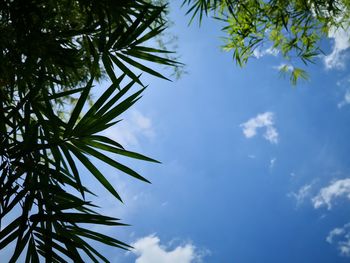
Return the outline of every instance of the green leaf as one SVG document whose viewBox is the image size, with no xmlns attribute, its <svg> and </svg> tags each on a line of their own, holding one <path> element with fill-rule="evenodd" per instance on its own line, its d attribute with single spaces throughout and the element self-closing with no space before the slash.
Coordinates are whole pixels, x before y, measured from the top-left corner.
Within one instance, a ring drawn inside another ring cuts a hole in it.
<svg viewBox="0 0 350 263">
<path fill-rule="evenodd" d="M 23 250 L 27 244 L 31 235 L 31 230 L 28 230 L 24 237 L 20 240 L 18 238 L 18 241 L 16 245 L 14 253 L 9 261 L 9 263 L 16 263 Z"/>
<path fill-rule="evenodd" d="M 133 60 L 126 56 L 120 53 L 119 53 L 115 55 L 117 55 L 117 56 L 129 64 L 143 71 L 160 78 L 170 81 L 171 80 L 167 78 L 161 74 L 150 68 L 145 66 L 142 64 Z M 112 58 L 116 59 L 117 58 L 112 56 Z"/>
<path fill-rule="evenodd" d="M 117 84 L 118 83 L 118 79 L 117 79 L 113 68 L 113 64 L 108 54 L 103 54 L 102 56 L 102 60 L 107 73 L 110 78 L 112 82 L 113 83 Z"/>
<path fill-rule="evenodd" d="M 13 232 L 0 242 L 0 250 L 7 246 L 9 244 L 14 240 L 17 238 L 20 233 L 19 229 Z"/>
<path fill-rule="evenodd" d="M 79 99 L 72 113 L 67 125 L 64 136 L 65 135 L 66 136 L 71 133 L 76 122 L 80 114 L 85 103 L 86 102 L 91 89 L 92 88 L 93 78 L 91 78 L 86 86 Z"/>
<path fill-rule="evenodd" d="M 129 175 L 145 182 L 150 183 L 149 181 L 131 169 L 121 164 L 116 161 L 97 151 L 92 148 L 85 145 L 84 144 L 77 141 L 74 141 L 74 144 L 82 150 L 91 155 L 95 157 L 123 172 Z"/>
<path fill-rule="evenodd" d="M 83 117 L 80 122 L 80 123 L 84 123 L 84 120 L 93 116 L 106 102 L 116 89 L 119 89 L 119 85 L 120 83 L 124 78 L 125 74 L 124 74 L 120 77 L 119 77 L 117 82 L 113 83 L 110 86 L 99 98 L 93 105 L 89 110 Z"/>
<path fill-rule="evenodd" d="M 80 223 L 94 224 L 109 225 L 120 226 L 124 226 L 126 225 L 118 222 L 116 221 L 120 220 L 112 217 L 103 216 L 98 214 L 76 213 L 71 213 L 65 212 L 67 213 L 59 212 L 61 213 L 56 213 L 51 215 L 45 214 L 34 214 L 30 216 L 30 221 L 33 222 L 54 222 L 59 221 L 67 223 L 75 224 Z M 52 234 L 55 239 L 53 232 Z"/>
<path fill-rule="evenodd" d="M 9 225 L 2 229 L 1 228 L 0 235 L 0 240 L 3 240 L 7 235 L 11 233 L 17 228 L 18 228 L 21 222 L 21 216 L 19 216 L 19 217 L 12 221 Z"/>
<path fill-rule="evenodd" d="M 175 65 L 179 64 L 180 66 L 180 63 L 175 63 L 174 61 L 158 56 L 144 52 L 142 52 L 134 50 L 131 49 L 131 50 L 121 52 L 127 55 L 129 55 L 139 59 L 145 60 L 160 64 L 167 65 L 172 66 L 170 65 Z"/>
<path fill-rule="evenodd" d="M 60 147 L 66 158 L 69 164 L 74 176 L 77 187 L 81 194 L 83 198 L 85 198 L 84 189 L 83 185 L 82 185 L 79 173 L 74 161 L 69 152 L 69 151 L 65 145 L 61 145 L 61 147 Z"/>
<path fill-rule="evenodd" d="M 2 207 L 2 210 L 0 216 L 0 220 L 8 213 L 24 198 L 27 193 L 27 190 L 25 189 L 20 191 L 19 191 L 11 201 L 11 203 L 4 207 Z"/>
<path fill-rule="evenodd" d="M 122 149 L 117 148 L 104 144 L 94 141 L 88 140 L 84 140 L 84 142 L 92 146 L 100 149 L 103 150 L 121 155 L 123 155 L 132 158 L 156 163 L 160 163 L 160 162 L 156 160 L 143 155 L 135 152 L 129 151 Z M 95 138 L 90 138 L 93 139 Z"/>
<path fill-rule="evenodd" d="M 128 109 L 142 97 L 139 97 L 144 90 L 145 88 L 142 89 L 136 92 L 123 101 L 112 108 L 102 116 L 99 120 L 102 123 L 107 123 L 111 121 Z"/>
<path fill-rule="evenodd" d="M 114 64 L 128 76 L 134 81 L 142 86 L 144 86 L 137 76 L 127 67 L 116 57 L 115 56 L 111 56 L 111 58 Z"/>
<path fill-rule="evenodd" d="M 75 89 L 62 92 L 56 93 L 47 97 L 48 100 L 51 100 L 60 98 L 64 97 L 80 92 L 84 90 L 84 88 L 79 88 Z"/>
<path fill-rule="evenodd" d="M 38 263 L 40 262 L 39 259 L 38 253 L 37 253 L 34 241 L 34 238 L 31 238 L 29 242 L 26 258 L 26 262 L 24 263 Z"/>
<path fill-rule="evenodd" d="M 108 137 L 100 135 L 92 135 L 88 137 L 89 139 L 90 140 L 83 139 L 87 143 L 91 142 L 91 140 L 96 141 L 97 141 L 112 145 L 118 148 L 124 149 L 124 147 L 120 144 L 117 142 L 113 140 L 108 138 Z"/>
<path fill-rule="evenodd" d="M 121 248 L 132 248 L 132 247 L 123 242 L 120 241 L 116 239 L 91 230 L 80 227 L 72 226 L 73 227 L 68 227 L 69 231 L 72 231 L 72 233 L 91 239 L 98 241 L 107 245 L 113 246 Z"/>
<path fill-rule="evenodd" d="M 107 190 L 119 200 L 122 202 L 122 200 L 119 195 L 113 187 L 98 169 L 90 162 L 88 158 L 81 153 L 76 147 L 70 144 L 67 144 L 68 149 L 77 157 L 80 161 L 95 177 Z"/>
</svg>

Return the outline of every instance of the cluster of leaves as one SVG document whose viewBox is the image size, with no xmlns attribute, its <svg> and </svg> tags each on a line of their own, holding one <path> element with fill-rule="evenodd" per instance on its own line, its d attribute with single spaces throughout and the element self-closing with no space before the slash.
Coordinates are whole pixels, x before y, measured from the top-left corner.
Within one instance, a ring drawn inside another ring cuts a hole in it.
<svg viewBox="0 0 350 263">
<path fill-rule="evenodd" d="M 291 63 L 290 61 L 296 58 L 306 64 L 310 62 L 314 62 L 315 58 L 322 53 L 319 44 L 320 39 L 328 34 L 330 29 L 343 27 L 349 25 L 349 1 L 309 0 L 271 0 L 267 1 L 261 0 L 184 0 L 183 5 L 189 5 L 189 9 L 187 13 L 192 13 L 191 22 L 198 14 L 200 22 L 203 16 L 211 15 L 225 23 L 223 30 L 227 34 L 224 50 L 233 51 L 233 59 L 241 66 L 247 63 L 248 59 L 254 55 L 254 50 L 258 49 L 267 45 L 271 45 L 269 50 L 274 50 L 281 53 L 283 57 Z M 303 69 L 292 66 L 287 68 L 291 69 L 283 71 L 291 73 L 291 80 L 295 85 L 297 78 L 306 78 L 307 74 Z"/>
<path fill-rule="evenodd" d="M 141 97 L 144 87 L 135 69 L 166 79 L 163 75 L 146 65 L 143 61 L 177 67 L 177 63 L 165 57 L 166 51 L 145 44 L 161 33 L 167 26 L 163 18 L 165 6 L 154 5 L 150 1 L 106 0 L 0 0 L 0 146 L 0 220 L 1 224 L 0 239 L 0 250 L 12 243 L 15 247 L 10 262 L 15 262 L 25 252 L 25 262 L 40 262 L 42 257 L 47 262 L 66 262 L 70 259 L 75 262 L 84 262 L 84 254 L 94 262 L 109 261 L 87 242 L 93 240 L 112 246 L 127 249 L 128 245 L 116 239 L 91 230 L 85 224 L 122 225 L 118 219 L 97 213 L 95 205 L 87 200 L 88 195 L 95 194 L 86 187 L 78 163 L 86 168 L 104 188 L 121 201 L 119 194 L 107 179 L 96 167 L 90 157 L 100 160 L 122 172 L 138 179 L 148 182 L 145 178 L 116 160 L 120 155 L 152 162 L 156 161 L 140 154 L 126 150 L 117 142 L 99 134 L 117 122 L 116 118 L 135 103 Z M 91 106 L 87 106 L 92 87 L 104 76 L 110 78 L 111 84 Z M 61 116 L 59 106 L 73 98 L 77 100 L 71 112 Z M 141 87 L 135 93 L 133 86 Z"/>
</svg>

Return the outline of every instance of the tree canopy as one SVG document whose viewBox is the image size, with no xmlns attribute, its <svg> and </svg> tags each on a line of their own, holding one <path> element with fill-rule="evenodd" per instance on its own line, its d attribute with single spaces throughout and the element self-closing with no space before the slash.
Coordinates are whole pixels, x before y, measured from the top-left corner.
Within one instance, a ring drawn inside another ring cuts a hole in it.
<svg viewBox="0 0 350 263">
<path fill-rule="evenodd" d="M 0 82 L 0 217 L 1 223 L 0 250 L 13 242 L 15 246 L 10 262 L 16 262 L 25 249 L 25 262 L 40 262 L 42 257 L 47 262 L 65 262 L 69 259 L 75 262 L 84 262 L 84 256 L 95 262 L 109 262 L 87 240 L 92 240 L 123 249 L 129 249 L 128 245 L 116 239 L 91 230 L 86 224 L 113 226 L 123 225 L 118 219 L 99 214 L 88 198 L 95 193 L 84 185 L 85 174 L 77 167 L 82 165 L 114 197 L 122 201 L 116 189 L 98 169 L 91 158 L 97 159 L 132 177 L 147 182 L 145 178 L 119 161 L 118 155 L 150 162 L 158 161 L 127 150 L 117 142 L 100 134 L 104 130 L 118 122 L 117 117 L 139 100 L 145 87 L 136 71 L 145 72 L 161 78 L 168 79 L 155 70 L 145 65 L 144 61 L 176 67 L 178 63 L 167 58 L 168 51 L 156 48 L 147 44 L 165 29 L 164 6 L 141 0 L 132 1 L 92 0 L 69 1 L 25 0 L 5 0 L 0 2 L 0 67 L 1 71 Z M 93 88 L 98 82 L 107 78 L 112 84 L 89 106 L 88 101 Z"/>
<path fill-rule="evenodd" d="M 299 78 L 307 78 L 307 72 L 298 66 L 299 60 L 306 65 L 314 62 L 317 57 L 323 53 L 320 47 L 320 40 L 328 35 L 332 30 L 345 29 L 349 29 L 350 14 L 349 10 L 350 6 L 350 2 L 346 0 L 333 1 L 325 0 L 318 1 L 294 0 L 290 1 L 282 0 L 272 0 L 268 1 L 254 0 L 184 0 L 182 4 L 188 6 L 188 14 L 191 14 L 191 22 L 196 16 L 201 23 L 204 16 L 211 16 L 221 21 L 224 25 L 222 29 L 226 35 L 225 42 L 223 46 L 224 50 L 233 52 L 233 59 L 241 66 L 247 63 L 249 59 L 254 55 L 254 51 L 262 48 L 273 50 L 281 53 L 284 59 L 291 63 L 290 67 L 287 64 L 280 69 L 285 72 L 291 71 L 290 74 L 291 81 L 294 85 Z"/>
</svg>

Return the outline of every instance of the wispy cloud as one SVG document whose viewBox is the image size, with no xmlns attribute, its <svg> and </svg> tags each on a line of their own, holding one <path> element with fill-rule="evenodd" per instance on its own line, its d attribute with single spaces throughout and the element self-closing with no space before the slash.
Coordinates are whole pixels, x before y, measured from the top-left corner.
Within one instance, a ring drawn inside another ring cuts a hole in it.
<svg viewBox="0 0 350 263">
<path fill-rule="evenodd" d="M 345 67 L 345 63 L 348 56 L 348 55 L 345 51 L 350 47 L 350 43 L 349 41 L 350 37 L 350 33 L 349 28 L 336 28 L 332 27 L 329 32 L 328 37 L 334 39 L 334 43 L 332 51 L 330 54 L 324 57 L 324 63 L 326 68 L 329 69 L 342 69 Z"/>
<path fill-rule="evenodd" d="M 349 89 L 347 90 L 346 91 L 344 95 L 344 97 L 342 101 L 338 103 L 338 108 L 341 108 L 349 104 L 350 104 L 350 91 Z"/>
<path fill-rule="evenodd" d="M 279 52 L 279 50 L 274 48 L 272 46 L 266 49 L 257 48 L 253 51 L 253 55 L 258 59 L 266 55 L 268 55 L 277 56 Z"/>
<path fill-rule="evenodd" d="M 332 207 L 333 203 L 336 198 L 342 197 L 346 197 L 350 200 L 350 178 L 345 178 L 347 179 L 342 179 L 331 182 L 328 186 L 321 189 L 317 195 L 313 198 L 312 199 L 313 204 L 316 209 L 326 205 L 329 211 Z"/>
<path fill-rule="evenodd" d="M 135 146 L 139 145 L 139 140 L 141 137 L 145 137 L 151 140 L 155 135 L 151 119 L 147 117 L 142 113 L 136 110 L 132 110 L 126 117 L 123 121 L 115 125 L 104 132 L 104 135 L 115 140 L 124 146 L 128 147 L 129 146 Z"/>
<path fill-rule="evenodd" d="M 198 251 L 195 246 L 190 243 L 180 245 L 176 247 L 171 250 L 167 249 L 167 247 L 160 244 L 160 240 L 156 235 L 151 235 L 138 239 L 135 243 L 131 244 L 134 248 L 133 253 L 137 255 L 136 263 L 155 263 L 153 262 L 162 263 L 190 263 L 201 262 L 203 257 L 208 253 L 207 251 L 203 252 Z"/>
<path fill-rule="evenodd" d="M 259 114 L 255 117 L 250 119 L 246 122 L 240 125 L 246 138 L 251 138 L 257 135 L 257 130 L 260 128 L 265 128 L 265 133 L 264 131 L 263 137 L 271 143 L 277 144 L 279 139 L 279 135 L 275 127 L 274 126 L 274 113 L 270 112 L 264 112 L 266 113 Z"/>
<path fill-rule="evenodd" d="M 272 67 L 275 69 L 279 71 L 283 70 L 284 71 L 293 71 L 294 69 L 294 68 L 291 64 L 281 63 L 280 65 Z"/>
<path fill-rule="evenodd" d="M 296 205 L 299 206 L 305 201 L 305 199 L 310 197 L 313 184 L 314 183 L 310 183 L 303 186 L 296 192 L 292 192 L 287 195 L 287 196 L 295 199 L 296 201 Z"/>
<path fill-rule="evenodd" d="M 273 169 L 275 165 L 277 158 L 272 158 L 270 159 L 269 168 L 272 169 Z"/>
<path fill-rule="evenodd" d="M 336 244 L 336 245 L 339 250 L 341 255 L 346 256 L 350 256 L 350 223 L 348 223 L 341 227 L 335 228 L 331 231 L 329 233 L 326 239 L 327 242 L 331 244 Z"/>
<path fill-rule="evenodd" d="M 256 159 L 256 156 L 254 154 L 250 154 L 249 153 L 248 158 L 252 159 Z"/>
</svg>

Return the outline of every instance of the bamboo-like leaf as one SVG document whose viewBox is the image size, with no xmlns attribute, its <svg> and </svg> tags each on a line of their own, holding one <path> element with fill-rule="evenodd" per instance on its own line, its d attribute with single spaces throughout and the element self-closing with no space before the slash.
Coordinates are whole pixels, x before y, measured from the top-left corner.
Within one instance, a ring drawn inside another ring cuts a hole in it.
<svg viewBox="0 0 350 263">
<path fill-rule="evenodd" d="M 132 81 L 122 89 L 114 96 L 107 102 L 107 101 L 112 94 L 115 90 L 114 85 L 111 85 L 89 110 L 82 118 L 76 126 L 75 130 L 80 130 L 84 126 L 92 125 L 91 124 L 91 122 L 98 122 L 99 117 L 100 117 L 116 103 L 120 98 L 124 96 L 135 83 L 136 82 Z M 123 79 L 125 75 L 122 75 L 119 79 L 120 82 Z"/>
<path fill-rule="evenodd" d="M 21 222 L 21 216 L 19 217 L 14 220 L 7 226 L 3 229 L 1 229 L 0 234 L 0 240 L 2 240 L 8 235 L 13 232 L 16 228 L 18 228 Z"/>
<path fill-rule="evenodd" d="M 97 259 L 91 254 L 93 253 L 97 256 L 104 262 L 109 263 L 109 260 L 106 258 L 96 250 L 84 240 L 83 239 L 78 237 L 79 236 L 75 236 L 74 239 L 78 241 L 78 242 L 84 246 L 82 248 L 86 254 L 90 257 L 90 259 L 94 260 L 94 263 L 99 261 L 95 261 Z"/>
<path fill-rule="evenodd" d="M 171 54 L 175 54 L 173 53 L 175 52 L 161 49 L 158 49 L 153 47 L 139 46 L 140 45 L 133 47 L 130 51 L 146 52 L 151 53 L 160 53 Z"/>
<path fill-rule="evenodd" d="M 64 97 L 77 93 L 81 92 L 85 89 L 83 88 L 78 88 L 76 89 L 70 90 L 62 92 L 56 93 L 47 97 L 48 100 L 51 100 L 60 98 Z"/>
<path fill-rule="evenodd" d="M 125 75 L 124 73 L 123 75 L 118 78 L 118 81 L 110 85 L 110 86 L 99 98 L 93 105 L 89 110 L 83 117 L 80 122 L 80 123 L 84 123 L 84 119 L 89 118 L 95 114 L 106 102 L 116 89 L 119 89 L 119 85 L 122 80 L 124 79 Z"/>
<path fill-rule="evenodd" d="M 119 200 L 122 202 L 121 198 L 114 188 L 103 175 L 89 160 L 89 159 L 80 152 L 77 148 L 70 144 L 67 144 L 68 149 L 77 157 L 80 161 L 95 177 L 105 188 Z"/>
<path fill-rule="evenodd" d="M 35 242 L 33 238 L 31 238 L 29 242 L 26 258 L 26 262 L 24 263 L 37 263 L 41 262 L 39 260 L 38 252 L 37 254 L 35 243 L 33 242 Z"/>
<path fill-rule="evenodd" d="M 9 244 L 14 240 L 17 238 L 20 233 L 20 230 L 17 230 L 13 232 L 0 242 L 0 250 L 7 246 Z"/>
<path fill-rule="evenodd" d="M 93 79 L 94 78 L 91 78 L 86 86 L 79 99 L 72 113 L 67 125 L 65 132 L 65 136 L 71 132 L 78 118 L 87 99 L 90 91 L 92 87 Z"/>
<path fill-rule="evenodd" d="M 13 199 L 10 204 L 9 204 L 2 209 L 0 216 L 0 220 L 9 212 L 24 198 L 27 192 L 28 191 L 24 189 L 24 190 L 19 191 Z"/>
<path fill-rule="evenodd" d="M 136 92 L 123 101 L 112 108 L 107 112 L 99 119 L 101 123 L 107 123 L 111 121 L 128 109 L 142 97 L 139 97 L 144 90 L 144 88 Z"/>
<path fill-rule="evenodd" d="M 77 142 L 79 141 L 74 141 L 74 144 L 80 149 L 85 152 L 97 158 L 121 171 L 129 175 L 145 182 L 150 183 L 150 181 L 149 181 L 131 169 L 126 166 L 121 164 L 116 161 L 97 151 L 92 148 L 87 146 L 82 143 Z"/>
<path fill-rule="evenodd" d="M 167 78 L 158 72 L 134 60 L 133 60 L 126 56 L 120 53 L 118 53 L 117 56 L 122 59 L 122 60 L 135 67 L 141 70 L 157 77 L 162 78 L 169 81 L 171 80 Z M 115 60 L 117 58 L 115 57 L 114 57 Z M 113 58 L 113 56 L 111 57 Z"/>
<path fill-rule="evenodd" d="M 149 32 L 145 34 L 140 38 L 139 38 L 135 41 L 133 43 L 132 49 L 134 49 L 138 47 L 138 45 L 143 43 L 150 39 L 151 39 L 156 36 L 162 33 L 165 29 L 164 25 L 161 25 L 157 27 L 149 31 Z"/>
<path fill-rule="evenodd" d="M 112 4 L 108 1 L 79 1 L 57 6 L 56 2 L 47 2 L 44 9 L 34 1 L 28 8 L 23 8 L 22 3 L 9 1 L 8 6 L 0 9 L 1 16 L 8 17 L 11 9 L 11 17 L 21 17 L 26 23 L 13 23 L 5 19 L 2 26 L 5 31 L 17 33 L 7 35 L 12 50 L 25 55 L 18 57 L 6 53 L 4 59 L 0 62 L 3 72 L 0 83 L 0 193 L 0 220 L 8 220 L 10 212 L 17 209 L 22 214 L 0 230 L 0 249 L 14 242 L 15 246 L 10 262 L 19 261 L 23 253 L 25 263 L 53 262 L 83 262 L 87 260 L 81 256 L 85 253 L 91 262 L 108 262 L 107 258 L 100 254 L 87 240 L 129 250 L 128 245 L 118 240 L 86 228 L 81 228 L 81 224 L 109 226 L 125 226 L 118 219 L 101 215 L 94 210 L 96 206 L 89 201 L 85 201 L 86 193 L 95 194 L 83 185 L 80 168 L 82 165 L 115 197 L 121 201 L 120 196 L 105 176 L 87 156 L 92 155 L 123 172 L 142 180 L 147 181 L 135 171 L 98 151 L 104 151 L 146 161 L 156 161 L 143 155 L 125 150 L 121 144 L 105 136 L 96 134 L 118 123 L 118 117 L 140 99 L 143 89 L 127 95 L 136 83 L 144 88 L 139 75 L 134 72 L 134 68 L 159 76 L 159 72 L 141 65 L 140 60 L 174 67 L 175 62 L 161 56 L 171 52 L 151 47 L 146 47 L 146 43 L 163 32 L 166 26 L 162 17 L 164 6 L 159 7 L 148 1 L 118 1 Z M 106 75 L 113 83 L 97 99 L 89 109 L 87 105 L 92 102 L 90 95 L 94 82 L 99 83 Z M 40 34 L 28 34 L 28 28 L 36 28 Z M 40 17 L 46 23 L 39 23 L 32 17 Z M 115 69 L 124 73 L 117 78 Z M 115 52 L 119 52 L 121 56 L 115 57 Z M 23 52 L 23 46 L 30 47 Z M 126 82 L 126 76 L 132 79 Z M 72 113 L 65 112 L 71 108 Z"/>
<path fill-rule="evenodd" d="M 123 224 L 116 221 L 120 220 L 112 217 L 104 216 L 98 214 L 78 213 L 60 212 L 62 213 L 56 213 L 52 215 L 44 214 L 34 214 L 30 216 L 30 221 L 33 222 L 54 222 L 59 221 L 73 224 L 82 223 L 96 224 L 109 225 L 120 226 L 124 226 L 127 224 Z"/>
<path fill-rule="evenodd" d="M 135 83 L 135 81 L 133 80 L 130 82 L 122 89 L 112 98 L 98 111 L 97 116 L 101 116 L 111 108 L 117 102 L 132 88 Z M 140 78 L 140 74 L 139 76 L 136 78 Z"/>
<path fill-rule="evenodd" d="M 108 138 L 108 137 L 100 135 L 92 135 L 88 137 L 90 138 L 89 139 L 87 143 L 91 141 L 91 140 L 96 141 L 97 141 L 112 145 L 118 148 L 123 149 L 125 148 L 120 144 L 117 142 L 113 140 Z M 84 138 L 83 140 L 85 140 Z"/>
<path fill-rule="evenodd" d="M 171 66 L 169 65 L 174 65 L 179 64 L 181 63 L 176 63 L 173 61 L 169 59 L 164 58 L 159 56 L 154 55 L 147 52 L 141 52 L 136 50 L 132 50 L 132 49 L 127 51 L 121 52 L 127 55 L 132 56 L 136 58 L 144 60 L 149 61 L 156 63 Z"/>
<path fill-rule="evenodd" d="M 132 158 L 156 163 L 160 163 L 160 162 L 156 160 L 140 154 L 135 152 L 129 151 L 122 149 L 117 148 L 101 143 L 97 142 L 92 136 L 91 140 L 92 139 L 95 141 L 88 140 L 84 140 L 84 142 L 94 147 L 113 153 L 126 156 Z"/>
<path fill-rule="evenodd" d="M 85 228 L 73 226 L 72 227 L 68 227 L 69 231 L 73 231 L 71 232 L 80 236 L 95 240 L 105 244 L 108 245 L 121 248 L 132 248 L 132 247 L 123 242 L 120 241 L 116 239 L 91 230 Z"/>
<path fill-rule="evenodd" d="M 107 73 L 110 78 L 113 84 L 114 83 L 118 83 L 118 79 L 117 79 L 113 68 L 113 64 L 111 60 L 107 54 L 103 54 L 102 56 L 102 60 Z"/>
<path fill-rule="evenodd" d="M 121 70 L 128 76 L 137 83 L 143 86 L 142 82 L 139 79 L 131 70 L 120 61 L 117 57 L 113 56 L 111 56 L 112 61 L 116 64 L 117 68 L 118 66 L 120 70 Z"/>
<path fill-rule="evenodd" d="M 61 149 L 63 152 L 69 164 L 74 176 L 75 180 L 75 181 L 77 184 L 78 189 L 80 192 L 83 198 L 85 198 L 84 188 L 81 182 L 80 176 L 77 168 L 74 161 L 65 145 L 61 145 Z"/>
<path fill-rule="evenodd" d="M 14 253 L 9 261 L 9 263 L 16 263 L 18 259 L 28 242 L 31 235 L 31 230 L 28 230 L 27 232 L 22 239 L 17 242 Z"/>
</svg>

